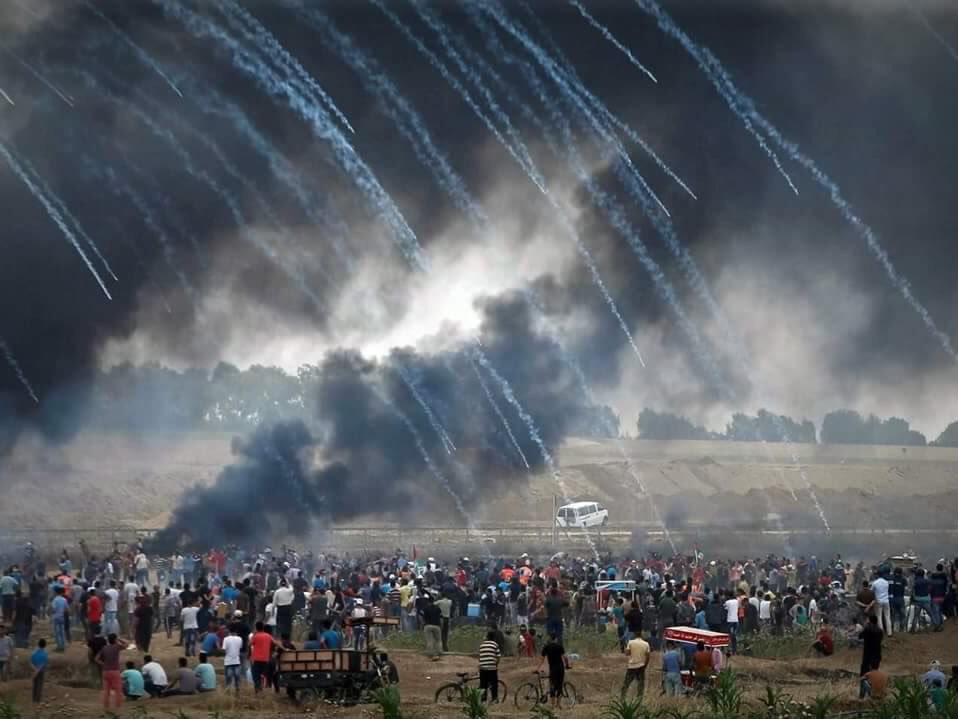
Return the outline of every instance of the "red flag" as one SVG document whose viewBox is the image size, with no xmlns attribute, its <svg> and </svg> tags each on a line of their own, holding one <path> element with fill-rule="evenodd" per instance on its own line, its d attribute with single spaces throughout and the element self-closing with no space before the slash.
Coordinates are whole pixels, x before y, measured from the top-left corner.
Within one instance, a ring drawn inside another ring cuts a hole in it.
<svg viewBox="0 0 958 719">
<path fill-rule="evenodd" d="M 417 552 L 416 547 L 414 544 L 412 547 L 412 559 L 414 563 L 417 558 Z"/>
</svg>

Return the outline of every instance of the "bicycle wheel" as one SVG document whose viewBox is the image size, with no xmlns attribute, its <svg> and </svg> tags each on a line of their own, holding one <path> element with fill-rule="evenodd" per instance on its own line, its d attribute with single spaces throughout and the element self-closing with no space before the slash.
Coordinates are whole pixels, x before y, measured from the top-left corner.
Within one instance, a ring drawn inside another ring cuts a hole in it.
<svg viewBox="0 0 958 719">
<path fill-rule="evenodd" d="M 524 710 L 531 710 L 532 707 L 537 705 L 542 700 L 538 686 L 532 683 L 527 683 L 520 686 L 516 691 L 514 698 L 514 703 L 517 709 Z"/>
<path fill-rule="evenodd" d="M 463 688 L 461 684 L 457 683 L 449 683 L 439 687 L 435 694 L 435 703 L 451 704 L 463 702 Z"/>
<path fill-rule="evenodd" d="M 572 707 L 576 705 L 578 700 L 578 694 L 574 685 L 566 680 L 563 686 L 562 698 L 564 706 L 568 707 Z"/>
<path fill-rule="evenodd" d="M 498 703 L 505 703 L 507 696 L 507 689 L 506 685 L 502 680 L 498 680 Z"/>
</svg>

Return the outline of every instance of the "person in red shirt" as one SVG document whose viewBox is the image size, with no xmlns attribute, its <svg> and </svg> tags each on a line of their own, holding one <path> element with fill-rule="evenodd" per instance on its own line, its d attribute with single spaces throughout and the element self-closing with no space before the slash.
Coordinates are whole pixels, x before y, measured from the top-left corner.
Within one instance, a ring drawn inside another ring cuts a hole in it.
<svg viewBox="0 0 958 719">
<path fill-rule="evenodd" d="M 257 622 L 255 626 L 256 630 L 250 642 L 250 656 L 252 664 L 251 671 L 255 692 L 259 693 L 262 689 L 264 680 L 269 674 L 269 665 L 274 647 L 282 648 L 281 644 L 274 639 L 271 634 L 265 632 L 264 622 Z"/>
<path fill-rule="evenodd" d="M 103 614 L 103 603 L 98 593 L 99 591 L 100 583 L 96 582 L 86 603 L 86 613 L 89 629 L 89 635 L 91 638 L 100 634 Z"/>
<path fill-rule="evenodd" d="M 826 620 L 823 620 L 822 625 L 812 646 L 813 649 L 823 656 L 831 656 L 834 651 L 834 644 L 831 629 Z"/>
</svg>

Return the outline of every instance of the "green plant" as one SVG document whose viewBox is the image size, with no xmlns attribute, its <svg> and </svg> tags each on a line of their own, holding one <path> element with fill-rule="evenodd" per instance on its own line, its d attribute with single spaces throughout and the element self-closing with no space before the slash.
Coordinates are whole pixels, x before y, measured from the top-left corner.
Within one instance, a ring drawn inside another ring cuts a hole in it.
<svg viewBox="0 0 958 719">
<path fill-rule="evenodd" d="M 654 715 L 642 705 L 641 699 L 612 698 L 602 709 L 602 715 L 604 719 L 647 719 Z"/>
<path fill-rule="evenodd" d="M 832 708 L 839 701 L 837 697 L 829 695 L 817 696 L 812 703 L 808 706 L 808 710 L 812 719 L 826 719 L 832 712 Z"/>
<path fill-rule="evenodd" d="M 21 719 L 22 715 L 12 700 L 5 697 L 0 697 L 0 719 Z"/>
<path fill-rule="evenodd" d="M 558 716 L 552 707 L 547 704 L 541 704 L 541 703 L 533 706 L 530 711 L 533 717 L 537 719 L 558 719 Z"/>
<path fill-rule="evenodd" d="M 906 680 L 895 680 L 891 702 L 895 710 L 895 715 L 901 719 L 924 719 L 932 715 L 932 711 L 929 705 L 927 691 L 923 685 L 912 679 Z"/>
<path fill-rule="evenodd" d="M 466 719 L 486 719 L 488 715 L 488 710 L 483 698 L 481 690 L 475 687 L 467 687 L 463 693 L 463 701 L 462 712 Z"/>
<path fill-rule="evenodd" d="M 717 719 L 732 719 L 740 716 L 743 708 L 744 698 L 744 691 L 739 685 L 735 672 L 731 670 L 725 670 L 719 674 L 715 683 L 707 692 L 705 696 L 706 702 Z"/>
<path fill-rule="evenodd" d="M 374 699 L 382 711 L 383 719 L 403 719 L 400 694 L 398 687 L 392 685 L 379 688 L 374 694 Z"/>
</svg>

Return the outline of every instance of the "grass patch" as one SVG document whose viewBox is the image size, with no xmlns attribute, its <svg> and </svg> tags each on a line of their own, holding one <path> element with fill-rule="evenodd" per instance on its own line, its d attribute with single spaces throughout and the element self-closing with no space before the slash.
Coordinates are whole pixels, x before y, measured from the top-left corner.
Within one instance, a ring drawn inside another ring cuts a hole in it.
<svg viewBox="0 0 958 719">
<path fill-rule="evenodd" d="M 808 631 L 779 636 L 768 634 L 753 634 L 740 637 L 738 641 L 738 648 L 740 653 L 749 656 L 765 659 L 787 660 L 811 656 L 810 649 L 815 637 Z"/>
<path fill-rule="evenodd" d="M 588 629 L 565 629 L 563 643 L 567 653 L 574 653 L 588 657 L 598 657 L 618 650 L 618 642 L 614 632 L 599 633 Z M 448 645 L 450 652 L 466 654 L 477 653 L 479 645 L 485 640 L 487 629 L 484 625 L 468 625 L 450 629 Z M 385 648 L 419 651 L 424 651 L 424 637 L 422 632 L 401 632 L 395 631 L 384 638 L 379 644 Z M 542 630 L 537 628 L 537 647 L 541 648 L 545 641 Z"/>
</svg>

